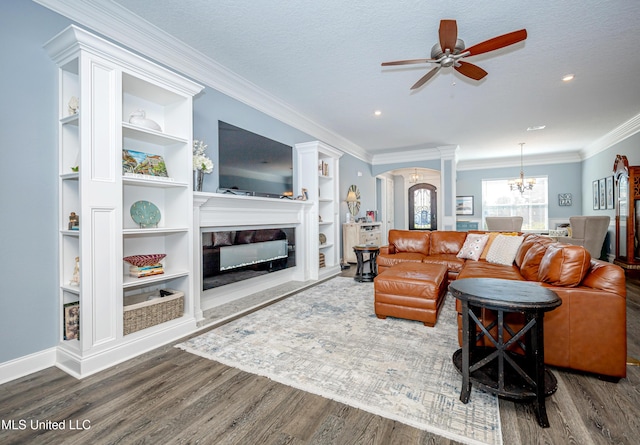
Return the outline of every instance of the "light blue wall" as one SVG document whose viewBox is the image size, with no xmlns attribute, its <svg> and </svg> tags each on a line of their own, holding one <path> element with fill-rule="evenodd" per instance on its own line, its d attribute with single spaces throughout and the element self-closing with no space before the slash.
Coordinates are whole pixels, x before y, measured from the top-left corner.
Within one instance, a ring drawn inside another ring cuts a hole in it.
<svg viewBox="0 0 640 445">
<path fill-rule="evenodd" d="M 207 153 L 215 164 L 214 171 L 210 174 L 205 176 L 203 191 L 208 192 L 216 192 L 219 186 L 218 151 L 218 120 L 220 120 L 293 147 L 296 143 L 309 142 L 317 139 L 255 109 L 233 99 L 211 88 L 208 87 L 194 99 L 194 139 L 202 140 L 208 145 Z M 294 195 L 298 195 L 302 191 L 294 189 Z"/>
<path fill-rule="evenodd" d="M 549 189 L 548 213 L 549 219 L 568 219 L 569 216 L 582 214 L 582 170 L 581 163 L 566 163 L 568 164 L 544 165 L 525 166 L 525 176 L 547 176 Z M 474 196 L 474 215 L 465 218 L 482 218 L 482 180 L 489 179 L 508 179 L 518 177 L 520 172 L 519 167 L 507 167 L 476 170 L 457 171 L 456 186 L 456 196 Z M 557 197 L 558 193 L 571 193 L 573 198 L 573 206 L 559 206 Z"/>
<path fill-rule="evenodd" d="M 400 229 L 408 227 L 407 214 L 405 213 L 405 209 L 404 200 L 406 195 L 405 192 L 405 188 L 404 177 L 397 175 L 393 177 L 394 183 L 394 190 L 393 194 L 394 198 L 394 228 L 400 228 Z"/>
<path fill-rule="evenodd" d="M 355 184 L 360 192 L 360 210 L 355 218 L 366 217 L 366 210 L 378 210 L 377 204 L 378 198 L 376 191 L 376 179 L 372 174 L 371 165 L 349 154 L 344 154 L 339 161 L 340 165 L 339 182 L 339 210 L 341 227 L 340 234 L 342 240 L 342 225 L 346 220 L 346 216 L 348 212 L 348 208 L 345 201 L 349 187 Z M 344 259 L 344 251 L 342 256 Z"/>
<path fill-rule="evenodd" d="M 601 215 L 610 216 L 611 221 L 607 237 L 605 241 L 605 252 L 615 254 L 615 209 L 599 210 L 594 210 L 593 205 L 592 182 L 613 175 L 613 167 L 615 159 L 618 154 L 626 156 L 630 166 L 640 165 L 640 133 L 635 134 L 605 150 L 583 161 L 582 165 L 583 169 L 582 190 L 584 198 L 582 204 L 582 211 L 584 215 Z"/>
<path fill-rule="evenodd" d="M 58 338 L 57 243 L 58 233 L 57 204 L 57 68 L 43 50 L 43 44 L 69 24 L 68 20 L 30 1 L 18 0 L 2 1 L 0 17 L 0 51 L 2 63 L 0 133 L 0 200 L 2 207 L 0 219 L 0 280 L 2 287 L 0 294 L 0 363 L 55 346 Z"/>
</svg>

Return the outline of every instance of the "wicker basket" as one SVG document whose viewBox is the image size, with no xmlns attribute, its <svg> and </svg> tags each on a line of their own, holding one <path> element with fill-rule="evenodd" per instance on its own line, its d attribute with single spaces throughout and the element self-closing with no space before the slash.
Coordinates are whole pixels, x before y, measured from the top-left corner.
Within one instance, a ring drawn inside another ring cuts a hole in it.
<svg viewBox="0 0 640 445">
<path fill-rule="evenodd" d="M 182 316 L 184 311 L 184 293 L 173 289 L 165 289 L 173 294 L 160 298 L 149 300 L 149 296 L 157 295 L 158 291 L 133 295 L 124 297 L 123 324 L 123 334 L 126 335 Z"/>
</svg>

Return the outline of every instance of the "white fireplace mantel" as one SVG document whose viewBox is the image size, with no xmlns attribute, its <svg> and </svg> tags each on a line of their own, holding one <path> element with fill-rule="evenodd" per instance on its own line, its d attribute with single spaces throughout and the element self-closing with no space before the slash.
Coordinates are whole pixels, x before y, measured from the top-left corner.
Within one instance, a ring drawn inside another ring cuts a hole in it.
<svg viewBox="0 0 640 445">
<path fill-rule="evenodd" d="M 311 207 L 311 203 L 306 201 L 260 197 L 241 195 L 199 192 L 194 192 L 194 208 L 199 208 L 198 219 L 194 220 L 199 227 L 219 227 L 223 228 L 276 225 L 293 225 L 302 224 L 306 213 Z"/>
<path fill-rule="evenodd" d="M 193 246 L 194 262 L 194 288 L 198 293 L 195 299 L 196 320 L 202 320 L 204 310 L 289 281 L 305 281 L 314 278 L 310 268 L 310 255 L 317 255 L 317 250 L 310 244 L 312 225 L 311 218 L 313 203 L 309 201 L 270 198 L 240 195 L 200 192 L 193 192 L 195 233 Z M 202 291 L 202 232 L 214 229 L 231 230 L 270 228 L 277 227 L 294 227 L 296 232 L 296 266 L 288 269 L 225 286 L 223 292 L 218 288 Z"/>
</svg>

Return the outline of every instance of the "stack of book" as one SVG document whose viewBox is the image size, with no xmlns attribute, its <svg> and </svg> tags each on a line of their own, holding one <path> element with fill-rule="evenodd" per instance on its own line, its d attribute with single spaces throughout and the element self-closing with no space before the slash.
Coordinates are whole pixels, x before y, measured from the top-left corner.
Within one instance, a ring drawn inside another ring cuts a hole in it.
<svg viewBox="0 0 640 445">
<path fill-rule="evenodd" d="M 130 276 L 139 278 L 162 274 L 164 273 L 163 264 L 159 263 L 149 265 L 145 266 L 136 266 L 130 265 L 129 272 Z"/>
<path fill-rule="evenodd" d="M 322 160 L 320 160 L 318 168 L 319 168 L 319 174 L 322 176 L 329 176 L 329 164 Z"/>
</svg>

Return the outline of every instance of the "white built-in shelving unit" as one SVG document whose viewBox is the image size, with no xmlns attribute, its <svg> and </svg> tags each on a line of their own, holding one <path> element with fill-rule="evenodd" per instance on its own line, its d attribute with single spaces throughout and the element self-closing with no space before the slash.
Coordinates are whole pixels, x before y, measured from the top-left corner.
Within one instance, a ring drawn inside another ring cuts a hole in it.
<svg viewBox="0 0 640 445">
<path fill-rule="evenodd" d="M 311 212 L 311 219 L 319 222 L 309 228 L 309 239 L 310 252 L 318 251 L 318 255 L 310 255 L 310 270 L 312 279 L 320 279 L 339 273 L 340 267 L 339 179 L 339 160 L 342 153 L 334 148 L 318 141 L 296 144 L 297 164 L 297 182 L 298 186 L 307 190 L 308 199 L 314 203 Z M 320 263 L 322 258 L 325 263 Z"/>
<path fill-rule="evenodd" d="M 202 87 L 166 69 L 77 27 L 70 26 L 46 44 L 45 48 L 59 68 L 59 251 L 60 339 L 57 350 L 57 366 L 78 377 L 83 377 L 195 330 L 193 281 L 192 140 L 192 98 Z M 125 297 L 155 291 L 159 289 L 172 289 L 184 293 L 184 310 L 181 316 L 126 335 L 122 332 Z M 125 176 L 122 166 L 122 149 L 138 151 L 163 156 L 170 178 Z M 129 277 L 129 264 L 122 261 L 127 255 L 165 253 L 163 274 L 140 278 Z M 131 217 L 130 208 L 136 201 L 150 201 L 161 211 L 161 220 L 153 227 L 140 227 Z M 70 303 L 79 303 L 80 323 L 79 339 L 64 339 L 64 306 Z M 159 124 L 161 131 L 129 123 L 129 115 L 139 109 L 145 110 L 147 118 Z M 71 211 L 79 215 L 79 230 L 70 230 L 68 224 Z M 77 257 L 79 260 L 79 283 L 71 284 Z M 78 110 L 69 110 L 71 98 L 77 98 Z"/>
</svg>

